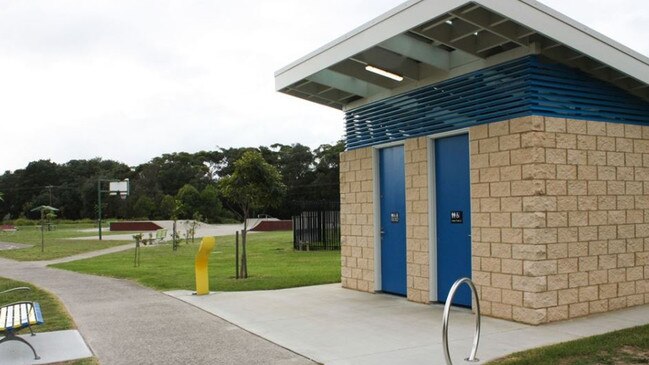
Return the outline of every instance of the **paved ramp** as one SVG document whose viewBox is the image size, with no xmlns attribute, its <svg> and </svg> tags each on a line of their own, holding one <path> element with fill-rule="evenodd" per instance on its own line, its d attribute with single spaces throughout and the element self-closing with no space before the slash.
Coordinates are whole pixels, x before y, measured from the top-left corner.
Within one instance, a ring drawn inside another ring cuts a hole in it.
<svg viewBox="0 0 649 365">
<path fill-rule="evenodd" d="M 197 298 L 186 291 L 174 291 L 166 293 L 217 315 L 248 330 L 305 356 L 328 365 L 394 365 L 398 364 L 417 365 L 443 364 L 442 335 L 442 305 L 426 305 L 409 302 L 404 298 L 381 294 L 369 294 L 342 288 L 337 284 L 278 290 L 250 292 L 219 292 Z M 491 318 L 483 317 L 480 345 L 478 352 L 479 364 L 514 352 L 649 323 L 649 305 L 539 326 L 532 326 Z M 451 312 L 449 335 L 450 350 L 455 364 L 467 364 L 464 360 L 470 351 L 474 332 L 474 316 L 467 309 L 456 309 Z"/>
</svg>

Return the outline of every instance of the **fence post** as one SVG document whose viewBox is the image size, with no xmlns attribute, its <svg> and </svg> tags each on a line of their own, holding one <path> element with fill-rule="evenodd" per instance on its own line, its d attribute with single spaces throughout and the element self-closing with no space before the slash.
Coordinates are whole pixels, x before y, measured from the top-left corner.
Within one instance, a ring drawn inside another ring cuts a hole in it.
<svg viewBox="0 0 649 365">
<path fill-rule="evenodd" d="M 292 216 L 293 226 L 293 241 L 295 250 L 302 250 L 307 244 L 309 248 L 329 250 L 340 249 L 340 206 L 338 202 L 314 202 L 309 205 L 303 204 L 301 214 Z"/>
<path fill-rule="evenodd" d="M 300 228 L 299 227 L 297 221 L 298 223 L 298 217 L 300 216 L 292 216 L 293 239 L 293 241 L 294 250 L 296 250 L 298 246 L 298 233 Z"/>
</svg>

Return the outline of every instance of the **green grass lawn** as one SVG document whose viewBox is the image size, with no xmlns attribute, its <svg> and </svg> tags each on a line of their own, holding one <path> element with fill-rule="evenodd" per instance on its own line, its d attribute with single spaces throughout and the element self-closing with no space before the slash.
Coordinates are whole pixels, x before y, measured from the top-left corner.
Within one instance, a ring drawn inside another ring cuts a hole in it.
<svg viewBox="0 0 649 365">
<path fill-rule="evenodd" d="M 45 250 L 41 253 L 41 231 L 36 227 L 19 227 L 18 231 L 14 233 L 0 233 L 0 242 L 21 243 L 34 245 L 33 247 L 14 250 L 0 250 L 0 257 L 8 258 L 23 261 L 27 261 L 46 260 L 69 256 L 85 252 L 98 250 L 134 241 L 82 240 L 70 240 L 66 238 L 77 237 L 96 236 L 98 232 L 80 232 L 79 229 L 84 228 L 92 228 L 92 225 L 59 225 L 56 230 L 44 232 L 45 242 Z M 126 232 L 104 232 L 107 234 L 128 233 Z"/>
<path fill-rule="evenodd" d="M 0 292 L 9 289 L 17 287 L 30 287 L 31 291 L 16 291 L 4 294 L 0 294 L 0 305 L 26 300 L 39 302 L 45 323 L 42 325 L 33 326 L 33 332 L 45 332 L 72 329 L 76 328 L 73 321 L 64 307 L 55 296 L 28 283 L 16 281 L 0 277 Z M 83 365 L 98 364 L 96 358 L 83 359 L 67 362 L 64 364 L 73 365 Z M 28 330 L 23 330 L 19 333 L 28 333 Z"/>
<path fill-rule="evenodd" d="M 249 279 L 235 279 L 234 236 L 217 237 L 217 245 L 209 259 L 210 291 L 239 291 L 275 289 L 340 282 L 340 251 L 293 251 L 291 231 L 248 234 L 248 267 Z M 177 252 L 173 252 L 170 244 L 141 248 L 141 266 L 133 267 L 134 250 L 130 250 L 79 261 L 53 265 L 55 267 L 85 273 L 131 279 L 153 288 L 161 290 L 184 289 L 195 290 L 194 261 L 198 246 L 198 239 L 196 244 L 181 244 Z"/>
<path fill-rule="evenodd" d="M 32 301 L 36 301 L 40 303 L 45 323 L 44 325 L 40 325 L 33 328 L 34 332 L 42 332 L 71 329 L 76 327 L 65 309 L 55 296 L 28 283 L 16 281 L 0 277 L 0 292 L 9 289 L 17 287 L 30 287 L 31 291 L 16 291 L 4 294 L 0 294 L 0 305 L 25 300 Z"/>
<path fill-rule="evenodd" d="M 495 361 L 489 362 L 487 365 L 614 365 L 649 364 L 649 325 L 612 332 L 600 335 L 517 353 Z"/>
</svg>

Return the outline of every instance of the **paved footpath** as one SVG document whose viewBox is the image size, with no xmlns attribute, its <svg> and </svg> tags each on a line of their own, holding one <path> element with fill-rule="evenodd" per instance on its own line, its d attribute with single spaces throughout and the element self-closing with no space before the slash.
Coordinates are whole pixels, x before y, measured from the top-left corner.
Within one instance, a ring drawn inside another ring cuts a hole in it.
<svg viewBox="0 0 649 365">
<path fill-rule="evenodd" d="M 82 336 L 103 365 L 122 364 L 257 364 L 291 365 L 314 364 L 312 361 L 246 331 L 202 310 L 161 293 L 130 281 L 82 274 L 44 267 L 52 262 L 19 262 L 0 258 L 0 276 L 32 283 L 51 292 L 60 298 L 72 316 Z M 68 257 L 55 262 L 69 261 Z M 96 255 L 96 254 L 83 254 L 84 257 Z"/>
</svg>

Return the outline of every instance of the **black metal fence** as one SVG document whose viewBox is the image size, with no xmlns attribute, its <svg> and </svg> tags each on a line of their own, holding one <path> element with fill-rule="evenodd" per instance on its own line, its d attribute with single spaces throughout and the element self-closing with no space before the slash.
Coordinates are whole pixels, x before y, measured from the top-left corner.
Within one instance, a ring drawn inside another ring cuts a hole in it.
<svg viewBox="0 0 649 365">
<path fill-rule="evenodd" d="M 303 211 L 300 215 L 292 217 L 293 223 L 293 237 L 294 249 L 299 250 L 340 250 L 340 205 L 336 202 L 319 202 L 311 204 L 310 209 Z"/>
</svg>

